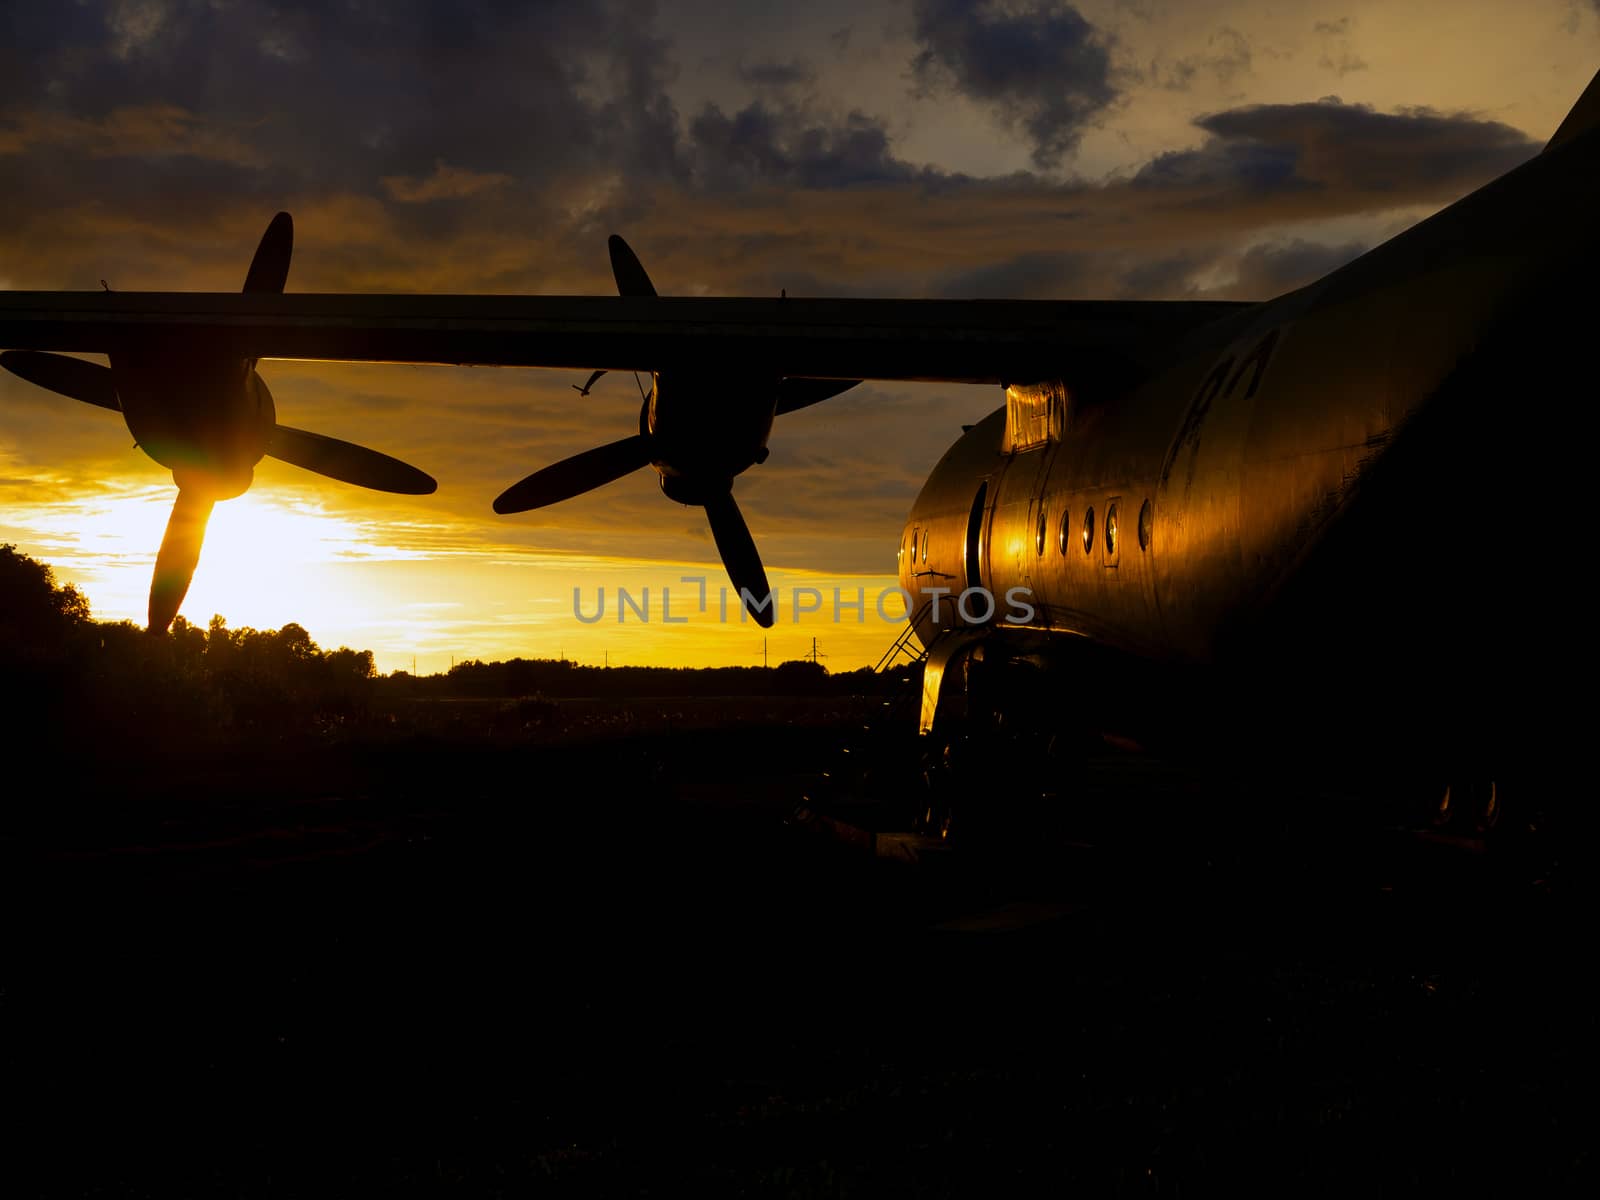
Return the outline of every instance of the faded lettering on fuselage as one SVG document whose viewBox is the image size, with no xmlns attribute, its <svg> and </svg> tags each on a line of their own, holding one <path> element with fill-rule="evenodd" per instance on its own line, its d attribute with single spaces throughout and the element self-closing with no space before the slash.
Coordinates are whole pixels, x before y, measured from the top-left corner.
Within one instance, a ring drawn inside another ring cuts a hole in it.
<svg viewBox="0 0 1600 1200">
<path fill-rule="evenodd" d="M 1257 393 L 1280 337 L 1280 329 L 1274 328 L 1256 342 L 1250 350 L 1237 360 L 1232 353 L 1225 354 L 1210 371 L 1197 389 L 1164 463 L 1159 483 L 1165 491 L 1180 456 L 1187 454 L 1186 493 L 1193 483 L 1204 421 L 1218 397 L 1232 397 L 1248 372 L 1251 377 L 1243 398 L 1250 399 Z"/>
</svg>

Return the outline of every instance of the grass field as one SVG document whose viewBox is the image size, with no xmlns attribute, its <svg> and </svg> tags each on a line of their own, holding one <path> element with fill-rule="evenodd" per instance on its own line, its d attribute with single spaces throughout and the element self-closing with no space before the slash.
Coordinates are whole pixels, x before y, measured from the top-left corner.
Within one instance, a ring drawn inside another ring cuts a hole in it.
<svg viewBox="0 0 1600 1200">
<path fill-rule="evenodd" d="M 802 796 L 892 815 L 853 785 L 839 755 L 878 700 L 458 702 L 277 743 L 217 745 L 188 762 L 82 760 L 8 796 L 17 886 L 4 995 L 15 1195 L 652 1194 L 823 1196 L 1090 1193 L 1170 1196 L 1261 1185 L 1293 1194 L 1387 1194 L 1433 1187 L 1575 1188 L 1591 1176 L 1593 1036 L 1585 911 L 1564 890 L 1495 876 L 1478 857 L 1353 821 L 1269 819 L 1324 802 L 1286 787 L 1246 818 L 1231 815 L 1243 785 L 1227 773 L 1107 752 L 1078 763 L 1051 810 L 980 846 L 909 863 L 878 860 L 792 822 Z"/>
</svg>

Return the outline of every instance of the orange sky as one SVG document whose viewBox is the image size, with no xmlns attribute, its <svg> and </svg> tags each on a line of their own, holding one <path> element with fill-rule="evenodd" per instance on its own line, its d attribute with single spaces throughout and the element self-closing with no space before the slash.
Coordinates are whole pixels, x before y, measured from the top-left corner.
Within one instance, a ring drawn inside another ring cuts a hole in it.
<svg viewBox="0 0 1600 1200">
<path fill-rule="evenodd" d="M 1313 7 L 1262 3 L 816 3 L 805 7 L 664 2 L 649 10 L 594 0 L 503 27 L 430 25 L 448 6 L 416 0 L 378 28 L 351 13 L 128 2 L 16 14 L 0 49 L 0 156 L 8 218 L 0 232 L 0 288 L 236 289 L 271 213 L 288 208 L 297 223 L 289 290 L 609 292 L 605 235 L 624 232 L 665 294 L 996 295 L 1082 297 L 1269 296 L 1305 283 L 1536 150 L 1600 65 L 1600 12 L 1590 0 Z M 899 631 L 894 621 L 782 616 L 769 635 L 750 624 L 580 623 L 571 591 L 679 589 L 684 574 L 724 583 L 701 513 L 666 501 L 648 470 L 556 508 L 506 519 L 489 511 L 494 495 L 536 467 L 633 431 L 639 400 L 632 379 L 612 375 L 581 399 L 564 372 L 263 363 L 284 422 L 372 445 L 434 473 L 440 492 L 424 499 L 374 495 L 265 461 L 248 496 L 219 505 L 183 615 L 265 627 L 298 620 L 322 644 L 373 648 L 381 669 L 443 669 L 453 657 L 566 656 L 626 663 L 742 664 L 800 656 L 815 638 L 835 670 L 872 663 Z M 997 388 L 873 385 L 779 421 L 769 462 L 741 476 L 735 491 L 777 586 L 877 592 L 891 585 L 901 524 L 922 479 L 961 429 L 999 405 Z M 0 375 L 0 534 L 86 590 L 98 616 L 140 619 L 172 487 L 114 417 Z"/>
</svg>

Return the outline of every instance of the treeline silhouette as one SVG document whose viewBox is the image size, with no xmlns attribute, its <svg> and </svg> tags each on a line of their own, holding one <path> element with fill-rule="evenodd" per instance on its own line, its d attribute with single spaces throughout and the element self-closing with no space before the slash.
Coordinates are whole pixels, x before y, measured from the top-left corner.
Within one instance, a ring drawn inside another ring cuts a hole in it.
<svg viewBox="0 0 1600 1200">
<path fill-rule="evenodd" d="M 894 691 L 895 676 L 879 675 L 866 668 L 844 673 L 829 673 L 824 666 L 809 660 L 791 660 L 772 667 L 739 667 L 683 668 L 639 666 L 598 667 L 563 660 L 518 658 L 486 663 L 474 660 L 456 664 L 448 673 L 418 678 L 399 671 L 379 681 L 378 690 L 389 697 L 479 699 L 539 696 L 554 698 L 699 696 L 703 697 L 869 695 Z"/>
<path fill-rule="evenodd" d="M 301 625 L 291 623 L 277 630 L 230 629 L 219 615 L 203 630 L 178 617 L 169 636 L 153 637 L 131 621 L 93 621 L 86 597 L 71 585 L 57 586 L 51 568 L 8 545 L 0 545 L 0 674 L 14 732 L 43 746 L 65 742 L 93 755 L 117 747 L 155 750 L 198 734 L 230 729 L 265 734 L 294 732 L 346 722 L 361 711 L 369 698 L 376 673 L 371 651 L 320 649 Z"/>
<path fill-rule="evenodd" d="M 615 698 L 887 695 L 906 686 L 906 669 L 882 676 L 864 669 L 835 675 L 813 661 L 791 661 L 772 668 L 591 667 L 560 660 L 467 661 L 442 674 L 416 677 L 402 671 L 380 678 L 370 650 L 320 649 L 301 625 L 290 623 L 277 630 L 230 629 L 219 614 L 203 629 L 179 617 L 168 636 L 152 637 L 132 621 L 94 621 L 86 597 L 71 585 L 57 585 L 51 568 L 8 545 L 0 545 L 0 690 L 13 713 L 10 731 L 20 744 L 102 754 L 180 751 L 202 737 L 239 733 L 255 740 L 359 728 L 374 719 L 387 726 L 429 700 L 555 701 L 579 698 Z"/>
</svg>

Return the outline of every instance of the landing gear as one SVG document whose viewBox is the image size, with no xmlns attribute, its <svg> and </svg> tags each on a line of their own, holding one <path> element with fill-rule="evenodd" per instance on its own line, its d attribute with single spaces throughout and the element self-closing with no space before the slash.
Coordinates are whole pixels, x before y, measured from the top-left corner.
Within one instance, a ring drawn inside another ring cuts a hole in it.
<svg viewBox="0 0 1600 1200">
<path fill-rule="evenodd" d="M 1496 781 L 1466 778 L 1446 783 L 1432 807 L 1431 824 L 1437 830 L 1454 832 L 1462 836 L 1482 836 L 1497 828 L 1503 813 L 1499 786 Z"/>
<path fill-rule="evenodd" d="M 971 781 L 962 779 L 967 772 L 968 748 L 964 737 L 932 743 L 924 750 L 921 774 L 924 802 L 915 824 L 918 833 L 947 840 L 953 828 L 959 793 L 971 785 Z"/>
<path fill-rule="evenodd" d="M 1543 885 L 1552 878 L 1561 856 L 1561 832 L 1553 828 L 1561 799 L 1555 794 L 1553 781 L 1521 778 L 1488 780 L 1469 776 L 1436 786 L 1426 814 L 1426 827 L 1434 836 L 1482 851 L 1495 874 L 1510 883 Z"/>
</svg>

